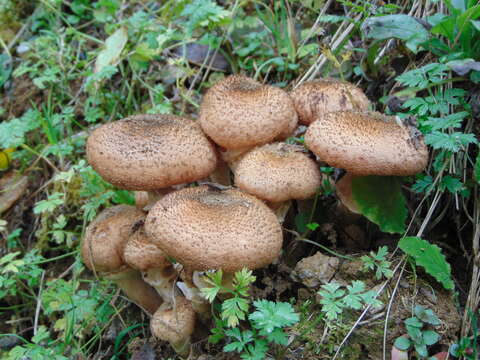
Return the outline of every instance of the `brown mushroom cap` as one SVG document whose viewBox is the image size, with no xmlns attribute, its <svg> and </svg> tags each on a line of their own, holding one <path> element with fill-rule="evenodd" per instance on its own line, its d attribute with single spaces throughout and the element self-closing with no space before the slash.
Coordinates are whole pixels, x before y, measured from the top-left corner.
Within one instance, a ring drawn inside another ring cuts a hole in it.
<svg viewBox="0 0 480 360">
<path fill-rule="evenodd" d="M 310 125 L 305 135 L 305 142 L 308 148 L 312 151 L 323 161 L 334 167 L 345 169 L 354 175 L 395 175 L 399 176 L 415 174 L 422 171 L 426 166 L 428 161 L 428 151 L 420 132 L 414 126 L 405 124 L 395 117 L 373 112 L 342 111 L 329 113 L 319 116 L 317 120 Z"/>
<path fill-rule="evenodd" d="M 181 346 L 191 335 L 194 329 L 196 316 L 191 304 L 188 300 L 183 297 L 179 296 L 175 298 L 175 306 L 171 307 L 170 306 L 166 307 L 162 306 L 156 311 L 151 320 L 151 324 L 150 325 L 152 333 L 159 339 L 170 342 L 175 347 L 177 344 Z"/>
<path fill-rule="evenodd" d="M 122 250 L 130 235 L 132 227 L 135 223 L 144 219 L 145 215 L 142 211 L 132 206 L 124 205 L 118 205 L 113 207 L 103 210 L 91 224 L 87 227 L 81 249 L 81 254 L 83 261 L 88 268 L 99 272 L 112 273 L 122 270 L 126 268 L 123 258 Z"/>
<path fill-rule="evenodd" d="M 306 199 L 314 195 L 321 182 L 321 176 L 316 162 L 308 157 L 303 151 L 303 147 L 296 145 L 281 143 L 274 143 L 258 147 L 247 153 L 238 163 L 235 169 L 235 184 L 241 189 L 262 199 L 274 202 L 279 202 L 294 199 Z"/>
<path fill-rule="evenodd" d="M 221 191 L 209 186 L 201 186 L 194 188 L 187 188 L 168 194 L 155 205 L 148 214 L 145 226 L 148 235 L 157 246 L 188 268 L 201 271 L 211 269 L 222 269 L 226 272 L 234 272 L 245 267 L 253 269 L 268 265 L 279 255 L 282 244 L 282 232 L 281 227 L 275 215 L 264 203 L 252 196 L 235 189 Z"/>
<path fill-rule="evenodd" d="M 292 99 L 299 118 L 299 122 L 303 124 L 309 124 L 313 122 L 317 116 L 330 112 L 346 110 L 356 110 L 365 111 L 369 109 L 370 102 L 361 89 L 350 83 L 334 79 L 323 79 L 315 81 L 305 82 L 290 93 Z"/>
<path fill-rule="evenodd" d="M 154 268 L 166 269 L 171 267 L 171 263 L 164 252 L 151 242 L 146 233 L 144 227 L 144 220 L 142 219 L 133 225 L 131 234 L 123 249 L 123 257 L 125 262 L 131 267 L 144 272 Z"/>
<path fill-rule="evenodd" d="M 131 190 L 154 190 L 182 183 L 195 181 L 208 176 L 215 168 L 217 160 L 214 148 L 196 123 L 192 120 L 172 115 L 138 115 L 100 126 L 90 135 L 87 142 L 87 158 L 92 167 L 107 181 L 121 188 Z"/>
<path fill-rule="evenodd" d="M 279 88 L 262 84 L 250 78 L 240 75 L 235 75 L 226 78 L 213 86 L 205 95 L 201 104 L 199 120 L 205 133 L 218 144 L 227 149 L 247 148 L 268 143 L 289 128 L 294 128 L 293 122 L 297 122 L 297 115 L 293 106 L 293 102 L 285 91 Z"/>
</svg>

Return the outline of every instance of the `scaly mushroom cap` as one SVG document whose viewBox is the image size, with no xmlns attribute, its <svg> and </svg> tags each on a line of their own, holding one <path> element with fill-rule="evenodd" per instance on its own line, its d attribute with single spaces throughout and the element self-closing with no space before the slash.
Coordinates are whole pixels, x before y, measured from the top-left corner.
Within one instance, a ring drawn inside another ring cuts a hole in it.
<svg viewBox="0 0 480 360">
<path fill-rule="evenodd" d="M 131 190 L 154 190 L 182 183 L 195 181 L 208 176 L 215 168 L 217 160 L 215 149 L 203 133 L 197 123 L 192 120 L 172 115 L 136 115 L 125 119 L 103 125 L 92 132 L 87 141 L 87 155 L 88 161 L 97 172 L 107 181 L 120 188 Z"/>
<path fill-rule="evenodd" d="M 144 220 L 142 219 L 133 225 L 130 236 L 123 249 L 123 258 L 128 265 L 133 268 L 144 272 L 154 268 L 169 269 L 172 265 L 164 252 L 151 242 L 146 233 L 144 227 Z"/>
<path fill-rule="evenodd" d="M 247 148 L 267 143 L 294 126 L 297 121 L 297 115 L 293 106 L 293 102 L 285 91 L 279 88 L 262 84 L 254 80 L 241 75 L 235 75 L 226 78 L 213 86 L 204 97 L 200 109 L 200 124 L 205 133 L 218 144 L 227 149 Z"/>
<path fill-rule="evenodd" d="M 320 186 L 321 176 L 317 164 L 304 153 L 301 146 L 282 143 L 274 143 L 265 145 L 254 149 L 246 154 L 238 163 L 235 169 L 235 184 L 241 189 L 262 199 L 274 202 L 279 202 L 294 199 L 306 199 L 312 196 Z"/>
<path fill-rule="evenodd" d="M 420 172 L 426 167 L 428 160 L 428 151 L 421 134 L 413 125 L 404 124 L 400 119 L 374 112 L 341 111 L 329 113 L 319 116 L 317 120 L 310 125 L 305 135 L 305 142 L 308 148 L 312 151 L 323 161 L 334 167 L 345 169 L 353 175 L 394 175 L 398 176 L 411 175 Z"/>
<path fill-rule="evenodd" d="M 181 296 L 175 297 L 175 304 L 172 308 L 169 303 L 167 307 L 162 306 L 156 311 L 151 320 L 150 326 L 152 332 L 156 338 L 175 344 L 182 343 L 192 335 L 194 329 L 196 316 L 191 304 L 188 300 Z"/>
<path fill-rule="evenodd" d="M 124 205 L 118 205 L 113 207 L 103 210 L 91 224 L 87 227 L 81 249 L 81 254 L 83 261 L 88 268 L 99 272 L 110 273 L 114 273 L 127 268 L 124 262 L 122 252 L 124 246 L 131 232 L 132 227 L 135 223 L 144 219 L 145 215 L 142 211 L 132 206 Z"/>
<path fill-rule="evenodd" d="M 234 272 L 245 267 L 252 269 L 266 266 L 279 256 L 282 244 L 282 232 L 281 227 L 275 215 L 264 203 L 252 196 L 235 189 L 231 189 L 222 191 L 209 186 L 201 186 L 194 188 L 186 188 L 169 194 L 156 203 L 149 213 L 145 225 L 147 233 L 154 243 L 166 253 L 188 268 L 201 271 L 211 269 L 222 269 L 226 272 Z"/>
<path fill-rule="evenodd" d="M 323 79 L 304 83 L 290 93 L 292 99 L 299 118 L 299 122 L 307 125 L 315 121 L 316 117 L 329 112 L 348 110 L 354 110 L 365 111 L 369 109 L 370 102 L 361 89 L 350 83 L 334 79 Z"/>
</svg>

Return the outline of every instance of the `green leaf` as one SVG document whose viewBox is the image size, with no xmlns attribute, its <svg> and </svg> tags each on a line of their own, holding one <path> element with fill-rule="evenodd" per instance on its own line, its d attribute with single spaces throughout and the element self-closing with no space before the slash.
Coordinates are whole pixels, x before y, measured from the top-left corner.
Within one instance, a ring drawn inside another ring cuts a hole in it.
<svg viewBox="0 0 480 360">
<path fill-rule="evenodd" d="M 426 120 L 422 122 L 422 126 L 426 125 L 431 127 L 431 130 L 445 130 L 451 128 L 457 128 L 461 126 L 464 119 L 468 116 L 467 112 L 463 111 L 463 112 L 454 113 L 443 117 L 436 118 L 430 117 Z"/>
<path fill-rule="evenodd" d="M 309 223 L 306 225 L 309 230 L 314 231 L 320 226 L 318 223 L 314 222 L 310 223 Z"/>
<path fill-rule="evenodd" d="M 439 186 L 442 191 L 447 190 L 451 193 L 454 194 L 464 189 L 464 185 L 461 181 L 460 179 L 447 175 L 442 177 L 442 179 Z"/>
<path fill-rule="evenodd" d="M 124 48 L 128 40 L 128 33 L 126 27 L 120 27 L 111 35 L 105 40 L 105 47 L 98 55 L 95 65 L 95 73 L 101 72 L 105 67 L 110 66 L 115 66 L 120 60 L 120 55 Z"/>
<path fill-rule="evenodd" d="M 28 132 L 38 128 L 41 124 L 41 113 L 37 110 L 30 109 L 24 114 L 20 118 L 16 118 L 9 121 L 1 122 L 0 125 L 0 148 L 6 149 L 9 148 L 14 148 L 21 145 L 25 143 L 25 136 Z"/>
<path fill-rule="evenodd" d="M 238 294 L 238 295 L 246 297 L 248 296 L 248 291 L 249 287 L 256 279 L 256 277 L 252 275 L 252 271 L 247 268 L 243 268 L 242 270 L 236 272 L 234 277 L 234 281 L 233 282 L 235 290 Z"/>
<path fill-rule="evenodd" d="M 284 302 L 276 302 L 264 300 L 257 300 L 252 303 L 257 310 L 250 314 L 248 318 L 252 322 L 254 327 L 264 333 L 272 333 L 277 328 L 281 328 L 292 325 L 299 321 L 299 315 L 295 313 L 291 304 Z"/>
<path fill-rule="evenodd" d="M 434 344 L 438 342 L 440 337 L 439 334 L 432 330 L 426 330 L 422 332 L 423 336 L 423 340 L 426 345 L 429 346 Z"/>
<path fill-rule="evenodd" d="M 402 350 L 408 350 L 410 347 L 412 343 L 411 342 L 408 338 L 404 336 L 400 336 L 395 340 L 394 345 L 397 349 Z"/>
<path fill-rule="evenodd" d="M 423 327 L 423 323 L 417 318 L 416 317 L 412 317 L 405 320 L 405 325 L 408 327 L 421 328 Z"/>
<path fill-rule="evenodd" d="M 446 260 L 439 247 L 428 242 L 418 237 L 406 237 L 401 239 L 398 245 L 404 252 L 414 258 L 416 264 L 423 267 L 427 273 L 432 276 L 444 286 L 444 288 L 450 290 L 454 288 L 454 284 L 451 278 L 451 268 L 449 264 Z"/>
<path fill-rule="evenodd" d="M 415 347 L 415 349 L 420 356 L 422 357 L 426 357 L 428 356 L 428 352 L 426 344 L 417 344 L 416 342 Z"/>
<path fill-rule="evenodd" d="M 284 346 L 288 344 L 288 338 L 286 333 L 285 333 L 283 329 L 277 328 L 270 333 L 266 333 L 266 338 L 268 342 L 272 342 L 280 345 L 284 345 Z"/>
<path fill-rule="evenodd" d="M 405 230 L 405 222 L 408 214 L 405 199 L 401 190 L 401 178 L 392 176 L 367 176 L 361 177 L 359 176 L 352 179 L 352 197 L 360 212 L 371 221 L 379 226 L 381 231 L 391 233 L 403 233 Z"/>
<path fill-rule="evenodd" d="M 428 175 L 423 174 L 419 175 L 416 181 L 413 185 L 411 189 L 415 192 L 420 193 L 425 193 L 431 190 L 433 185 L 433 178 Z"/>
<path fill-rule="evenodd" d="M 56 192 L 49 196 L 48 199 L 37 202 L 34 207 L 34 214 L 40 214 L 46 212 L 52 212 L 60 205 L 64 203 L 64 198 L 65 194 Z"/>
<path fill-rule="evenodd" d="M 376 17 L 370 17 L 365 20 L 362 26 L 362 30 L 367 37 L 375 39 L 382 40 L 393 38 L 397 38 L 406 41 L 406 46 L 412 51 L 416 53 L 420 44 L 428 40 L 430 35 L 423 25 L 418 22 L 415 18 L 404 14 L 398 14 Z"/>
<path fill-rule="evenodd" d="M 239 320 L 245 320 L 245 317 L 248 310 L 249 305 L 247 300 L 239 297 L 236 297 L 223 301 L 222 306 L 221 318 L 227 321 L 227 325 L 231 327 L 235 327 L 239 324 Z"/>
<path fill-rule="evenodd" d="M 361 281 L 354 281 L 353 280 L 352 285 L 347 285 L 348 294 L 342 299 L 344 304 L 348 307 L 353 308 L 351 309 L 357 310 L 361 309 L 362 305 L 362 299 L 360 295 L 359 294 L 365 290 L 365 284 Z"/>
<path fill-rule="evenodd" d="M 425 143 L 431 146 L 436 150 L 440 149 L 449 151 L 454 152 L 458 152 L 461 148 L 466 146 L 472 143 L 476 144 L 477 140 L 474 134 L 464 133 L 460 132 L 448 133 L 443 133 L 436 131 L 433 132 L 425 136 Z"/>
<path fill-rule="evenodd" d="M 417 318 L 426 323 L 436 326 L 436 325 L 440 325 L 440 321 L 433 311 L 431 309 L 427 309 L 422 306 L 418 305 L 416 305 L 414 309 L 414 313 Z"/>
</svg>

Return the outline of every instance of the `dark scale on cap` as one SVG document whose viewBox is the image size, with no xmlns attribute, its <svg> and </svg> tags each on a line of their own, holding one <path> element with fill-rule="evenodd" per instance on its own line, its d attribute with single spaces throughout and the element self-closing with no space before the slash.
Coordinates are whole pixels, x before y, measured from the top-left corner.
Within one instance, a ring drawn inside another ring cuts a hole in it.
<svg viewBox="0 0 480 360">
<path fill-rule="evenodd" d="M 245 267 L 253 269 L 265 266 L 269 264 L 278 257 L 282 244 L 282 232 L 281 227 L 275 215 L 264 203 L 252 196 L 235 189 L 222 191 L 212 190 L 206 185 L 194 188 L 187 188 L 168 194 L 152 208 L 146 220 L 145 227 L 148 235 L 157 246 L 184 265 L 195 270 L 222 269 L 226 272 L 234 272 Z"/>
<path fill-rule="evenodd" d="M 214 148 L 196 123 L 189 119 L 171 115 L 137 115 L 125 119 L 103 125 L 91 134 L 87 142 L 87 158 L 92 167 L 107 181 L 120 188 L 132 190 L 154 190 L 182 183 L 196 181 L 209 175 L 215 168 L 217 160 Z"/>
</svg>

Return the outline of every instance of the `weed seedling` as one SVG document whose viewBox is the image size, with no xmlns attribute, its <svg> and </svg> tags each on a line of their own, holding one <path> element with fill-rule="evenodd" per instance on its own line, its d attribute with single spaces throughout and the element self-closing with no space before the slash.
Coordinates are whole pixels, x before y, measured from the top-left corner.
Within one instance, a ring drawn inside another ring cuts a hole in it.
<svg viewBox="0 0 480 360">
<path fill-rule="evenodd" d="M 428 358 L 428 351 L 427 347 L 433 345 L 439 341 L 439 334 L 433 330 L 427 328 L 430 326 L 438 326 L 441 322 L 431 309 L 427 309 L 417 304 L 414 309 L 414 316 L 407 319 L 404 322 L 407 331 L 408 337 L 401 336 L 396 339 L 394 345 L 398 350 L 407 351 L 413 347 L 420 358 L 423 359 Z M 431 359 L 435 359 L 433 356 Z"/>
</svg>

